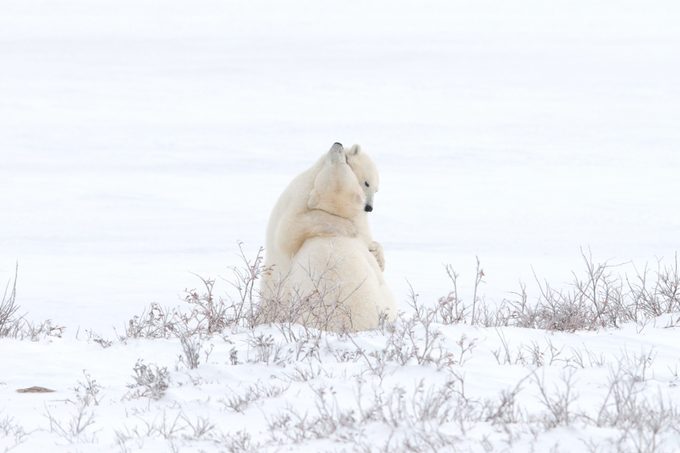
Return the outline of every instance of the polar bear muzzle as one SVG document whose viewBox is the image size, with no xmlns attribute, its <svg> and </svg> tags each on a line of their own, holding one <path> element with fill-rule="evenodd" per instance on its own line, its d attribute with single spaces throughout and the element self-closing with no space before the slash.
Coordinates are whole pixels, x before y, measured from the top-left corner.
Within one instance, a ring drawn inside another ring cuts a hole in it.
<svg viewBox="0 0 680 453">
<path fill-rule="evenodd" d="M 365 212 L 371 212 L 373 211 L 373 207 L 372 206 L 367 204 L 366 206 L 365 204 L 365 209 L 364 207 Z"/>
</svg>

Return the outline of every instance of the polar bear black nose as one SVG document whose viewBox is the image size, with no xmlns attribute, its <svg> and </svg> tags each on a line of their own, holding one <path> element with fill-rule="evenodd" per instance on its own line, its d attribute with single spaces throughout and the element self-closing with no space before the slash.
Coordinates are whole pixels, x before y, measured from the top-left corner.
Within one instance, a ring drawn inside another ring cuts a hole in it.
<svg viewBox="0 0 680 453">
<path fill-rule="evenodd" d="M 371 212 L 373 211 L 373 207 L 370 205 L 365 205 L 365 211 L 367 212 Z"/>
</svg>

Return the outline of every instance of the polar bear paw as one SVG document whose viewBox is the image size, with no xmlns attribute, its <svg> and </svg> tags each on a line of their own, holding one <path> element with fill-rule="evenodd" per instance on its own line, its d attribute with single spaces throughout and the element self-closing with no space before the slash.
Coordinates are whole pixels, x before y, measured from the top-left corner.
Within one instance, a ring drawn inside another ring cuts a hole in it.
<svg viewBox="0 0 680 453">
<path fill-rule="evenodd" d="M 369 246 L 369 251 L 375 258 L 381 270 L 384 271 L 385 267 L 385 261 L 383 248 L 380 243 L 376 241 L 372 241 Z"/>
</svg>

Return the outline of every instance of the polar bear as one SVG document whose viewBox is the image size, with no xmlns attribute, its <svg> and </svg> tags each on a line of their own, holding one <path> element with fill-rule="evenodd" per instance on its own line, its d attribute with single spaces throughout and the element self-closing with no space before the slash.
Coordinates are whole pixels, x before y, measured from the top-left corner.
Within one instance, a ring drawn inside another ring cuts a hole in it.
<svg viewBox="0 0 680 453">
<path fill-rule="evenodd" d="M 362 237 L 345 235 L 319 235 L 306 239 L 292 259 L 286 285 L 289 290 L 288 299 L 283 305 L 289 309 L 292 320 L 308 326 L 335 331 L 349 330 L 353 331 L 377 328 L 382 315 L 391 320 L 396 316 L 396 306 L 391 293 L 385 283 L 380 265 Z M 340 147 L 332 149 L 316 177 L 308 199 L 308 208 L 321 210 L 343 219 L 355 219 L 365 213 L 369 202 L 353 168 L 349 164 L 349 158 Z"/>
<path fill-rule="evenodd" d="M 367 213 L 372 211 L 374 195 L 379 190 L 379 177 L 376 167 L 368 155 L 356 144 L 346 151 L 340 143 L 335 143 L 313 166 L 295 178 L 283 192 L 272 211 L 267 228 L 266 249 L 264 268 L 261 285 L 261 295 L 265 303 L 287 298 L 285 280 L 290 272 L 292 259 L 306 240 L 313 237 L 355 237 L 360 239 L 375 258 L 380 268 L 384 270 L 384 257 L 381 245 L 372 239 L 367 217 Z M 317 208 L 310 207 L 309 202 L 316 178 L 332 157 L 339 153 L 343 154 L 347 164 L 354 175 L 356 182 L 364 193 L 363 209 L 352 213 L 351 217 Z"/>
</svg>

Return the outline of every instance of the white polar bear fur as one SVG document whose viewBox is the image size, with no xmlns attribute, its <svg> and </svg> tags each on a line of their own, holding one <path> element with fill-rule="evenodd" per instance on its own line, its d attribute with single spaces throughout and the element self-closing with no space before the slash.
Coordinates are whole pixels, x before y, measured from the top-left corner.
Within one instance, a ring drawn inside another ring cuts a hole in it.
<svg viewBox="0 0 680 453">
<path fill-rule="evenodd" d="M 340 237 L 315 237 L 307 240 L 293 260 L 291 272 L 288 281 L 289 286 L 294 292 L 293 297 L 299 306 L 296 322 L 325 330 L 336 331 L 358 331 L 378 328 L 383 313 L 386 320 L 393 320 L 396 315 L 396 306 L 392 295 L 384 281 L 382 273 L 375 258 L 358 238 Z"/>
<path fill-rule="evenodd" d="M 353 331 L 370 329 L 378 327 L 382 314 L 390 321 L 396 316 L 396 307 L 392 295 L 384 281 L 382 271 L 376 258 L 370 251 L 364 238 L 344 236 L 320 236 L 307 239 L 292 260 L 287 282 L 292 303 L 299 307 L 294 311 L 295 321 L 309 326 L 336 331 L 348 330 Z M 326 159 L 323 167 L 318 173 L 308 200 L 308 206 L 343 218 L 354 219 L 362 214 L 367 203 L 365 194 L 358 182 L 356 175 L 347 162 L 347 157 L 342 150 L 331 151 L 331 155 Z"/>
<path fill-rule="evenodd" d="M 290 272 L 292 259 L 308 238 L 342 236 L 360 238 L 376 259 L 380 267 L 384 270 L 384 261 L 382 247 L 372 239 L 366 212 L 362 209 L 351 218 L 345 217 L 319 209 L 310 208 L 308 203 L 316 178 L 334 151 L 343 147 L 336 143 L 328 153 L 324 154 L 313 166 L 295 178 L 282 193 L 272 211 L 267 228 L 264 270 L 261 285 L 261 291 L 264 302 L 285 298 L 285 281 Z M 348 150 L 344 151 L 347 161 L 365 195 L 366 206 L 373 207 L 373 197 L 379 186 L 379 176 L 377 170 L 370 157 L 360 149 L 359 145 L 354 145 Z"/>
</svg>

